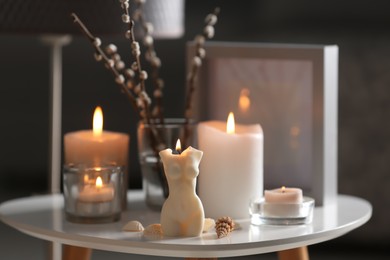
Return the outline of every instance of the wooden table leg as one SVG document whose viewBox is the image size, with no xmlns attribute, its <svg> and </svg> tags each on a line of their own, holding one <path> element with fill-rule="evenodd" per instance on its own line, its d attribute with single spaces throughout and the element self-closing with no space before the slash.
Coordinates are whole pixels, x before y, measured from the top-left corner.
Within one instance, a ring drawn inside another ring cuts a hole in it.
<svg viewBox="0 0 390 260">
<path fill-rule="evenodd" d="M 78 247 L 77 246 L 63 245 L 63 247 L 62 260 L 90 260 L 92 251 L 90 248 Z"/>
<path fill-rule="evenodd" d="M 306 247 L 301 247 L 287 250 L 281 251 L 278 252 L 278 259 L 281 260 L 309 260 L 309 256 L 307 247 L 305 246 Z"/>
</svg>

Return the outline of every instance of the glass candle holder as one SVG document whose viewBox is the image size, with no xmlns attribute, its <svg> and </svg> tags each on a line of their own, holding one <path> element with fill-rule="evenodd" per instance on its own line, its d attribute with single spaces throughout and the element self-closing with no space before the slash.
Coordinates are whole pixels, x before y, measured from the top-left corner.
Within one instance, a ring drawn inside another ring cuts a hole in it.
<svg viewBox="0 0 390 260">
<path fill-rule="evenodd" d="M 167 148 L 175 149 L 176 142 L 179 137 L 182 145 L 182 150 L 185 150 L 189 146 L 196 147 L 196 124 L 192 122 L 189 124 L 185 124 L 185 119 L 165 119 L 163 123 L 154 122 L 153 124 L 148 124 L 140 123 L 137 130 L 139 159 L 143 181 L 143 188 L 145 195 L 146 204 L 152 209 L 161 210 L 163 204 L 169 193 L 168 185 L 166 179 L 162 163 L 158 153 L 160 151 Z"/>
<path fill-rule="evenodd" d="M 313 212 L 315 201 L 313 198 L 307 197 L 303 197 L 303 201 L 300 203 L 273 203 L 265 202 L 263 198 L 256 198 L 250 201 L 249 211 L 251 218 L 251 223 L 255 225 L 267 224 L 272 225 L 289 225 L 308 224 L 312 222 Z"/>
<path fill-rule="evenodd" d="M 124 172 L 122 167 L 115 166 L 93 167 L 88 167 L 69 165 L 65 165 L 63 169 L 63 186 L 65 203 L 64 207 L 66 219 L 72 222 L 81 223 L 105 223 L 117 221 L 120 219 L 122 207 L 121 206 L 121 195 L 123 191 Z"/>
</svg>

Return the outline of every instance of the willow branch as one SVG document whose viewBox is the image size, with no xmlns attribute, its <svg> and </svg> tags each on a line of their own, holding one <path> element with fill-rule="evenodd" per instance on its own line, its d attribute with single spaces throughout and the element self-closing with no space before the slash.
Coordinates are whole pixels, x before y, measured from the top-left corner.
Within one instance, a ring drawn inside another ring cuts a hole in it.
<svg viewBox="0 0 390 260">
<path fill-rule="evenodd" d="M 111 71 L 115 78 L 116 83 L 120 86 L 122 91 L 128 98 L 136 111 L 140 112 L 137 106 L 135 97 L 127 87 L 123 79 L 123 75 L 114 67 L 114 63 L 105 53 L 100 46 L 101 46 L 101 40 L 97 37 L 94 36 L 88 29 L 78 16 L 74 13 L 72 13 L 71 16 L 73 18 L 73 22 L 77 24 L 82 32 L 90 41 L 93 46 L 98 57 L 102 59 L 106 65 L 107 68 Z"/>
</svg>

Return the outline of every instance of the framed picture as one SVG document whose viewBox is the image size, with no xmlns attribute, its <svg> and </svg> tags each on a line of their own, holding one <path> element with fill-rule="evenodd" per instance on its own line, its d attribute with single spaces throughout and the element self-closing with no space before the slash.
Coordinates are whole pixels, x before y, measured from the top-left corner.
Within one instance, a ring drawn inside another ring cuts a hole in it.
<svg viewBox="0 0 390 260">
<path fill-rule="evenodd" d="M 229 112 L 234 111 L 236 123 L 249 124 L 260 123 L 264 133 L 264 189 L 270 189 L 285 186 L 302 188 L 305 195 L 315 198 L 317 205 L 331 203 L 337 195 L 337 122 L 338 100 L 338 47 L 334 45 L 304 45 L 215 42 L 207 42 L 205 46 L 206 54 L 197 82 L 195 98 L 195 118 L 200 121 L 211 120 L 225 121 Z M 195 50 L 193 43 L 188 43 L 187 54 L 188 70 Z"/>
</svg>

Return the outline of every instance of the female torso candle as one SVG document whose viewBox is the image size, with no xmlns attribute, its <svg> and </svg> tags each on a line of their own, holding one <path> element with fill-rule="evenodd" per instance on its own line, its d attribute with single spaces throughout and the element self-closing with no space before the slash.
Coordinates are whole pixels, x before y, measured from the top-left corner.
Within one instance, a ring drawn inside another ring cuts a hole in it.
<svg viewBox="0 0 390 260">
<path fill-rule="evenodd" d="M 169 190 L 169 195 L 163 205 L 161 213 L 161 225 L 164 235 L 169 236 L 180 237 L 199 236 L 202 232 L 204 221 L 204 212 L 201 200 L 200 200 L 195 191 L 196 183 L 196 178 L 199 172 L 198 167 L 200 161 L 202 157 L 203 152 L 188 146 L 188 148 L 180 154 L 172 153 L 172 149 L 166 149 L 160 152 L 160 156 L 162 160 L 166 177 L 168 182 Z"/>
<path fill-rule="evenodd" d="M 248 206 L 251 198 L 263 193 L 263 133 L 259 124 L 253 125 L 235 125 L 235 130 L 227 129 L 227 123 L 216 121 L 201 122 L 198 127 L 198 137 L 199 147 L 204 153 L 203 161 L 200 166 L 200 171 L 198 192 L 204 207 L 206 217 L 216 218 L 227 215 L 233 218 L 248 218 Z"/>
</svg>

